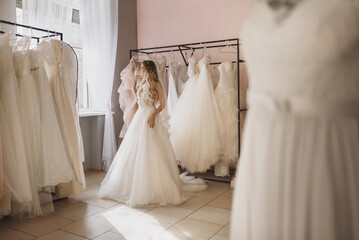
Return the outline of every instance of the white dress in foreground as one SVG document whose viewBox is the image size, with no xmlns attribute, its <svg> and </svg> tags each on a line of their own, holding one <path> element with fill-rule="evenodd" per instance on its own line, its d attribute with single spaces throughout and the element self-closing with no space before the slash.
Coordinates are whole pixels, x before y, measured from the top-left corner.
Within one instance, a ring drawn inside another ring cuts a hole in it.
<svg viewBox="0 0 359 240">
<path fill-rule="evenodd" d="M 280 22 L 272 9 L 264 2 L 258 2 L 244 26 L 242 34 L 243 51 L 249 68 L 250 77 L 250 86 L 248 97 L 249 109 L 246 120 L 238 175 L 236 183 L 232 210 L 231 239 L 260 240 L 359 240 L 359 36 L 359 1 L 313 0 L 298 2 L 294 9 Z"/>
<path fill-rule="evenodd" d="M 149 117 L 155 109 L 154 103 L 149 97 L 147 92 L 143 92 L 138 102 L 139 107 L 133 118 L 119 149 L 101 186 L 99 193 L 99 197 L 110 198 L 125 203 L 132 207 L 154 204 L 157 205 L 176 205 L 180 204 L 187 199 L 185 192 L 188 186 L 180 181 L 178 168 L 174 152 L 169 137 L 168 129 L 161 114 L 157 115 L 154 128 L 149 127 L 147 121 Z M 197 182 L 193 185 L 193 190 L 203 190 L 207 186 L 202 182 Z"/>
</svg>

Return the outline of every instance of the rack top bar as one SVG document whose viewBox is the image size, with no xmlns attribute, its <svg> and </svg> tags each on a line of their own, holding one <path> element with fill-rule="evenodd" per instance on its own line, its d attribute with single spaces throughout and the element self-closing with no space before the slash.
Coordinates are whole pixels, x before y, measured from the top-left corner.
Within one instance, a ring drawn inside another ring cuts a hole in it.
<svg viewBox="0 0 359 240">
<path fill-rule="evenodd" d="M 29 25 L 20 24 L 13 22 L 6 21 L 4 20 L 0 20 L 0 23 L 4 23 L 5 24 L 17 26 L 31 29 L 44 32 L 49 33 L 50 33 L 60 36 L 63 34 L 61 32 L 57 32 L 49 30 L 36 27 L 28 26 Z"/>
<path fill-rule="evenodd" d="M 209 41 L 200 42 L 183 44 L 179 44 L 164 46 L 147 48 L 133 49 L 131 49 L 131 51 L 138 52 L 149 50 L 163 49 L 166 48 L 182 47 L 189 48 L 192 46 L 197 45 L 211 44 L 215 43 L 219 43 L 235 41 L 239 44 L 239 39 L 237 38 L 233 38 L 231 39 L 225 39 L 221 40 Z"/>
</svg>

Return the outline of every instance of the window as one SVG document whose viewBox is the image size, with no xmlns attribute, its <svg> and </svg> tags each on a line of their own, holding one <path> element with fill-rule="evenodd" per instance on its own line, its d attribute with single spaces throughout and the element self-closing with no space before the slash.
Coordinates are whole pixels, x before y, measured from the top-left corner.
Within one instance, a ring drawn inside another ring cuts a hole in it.
<svg viewBox="0 0 359 240">
<path fill-rule="evenodd" d="M 80 23 L 80 8 L 81 0 L 75 0 L 67 1 L 59 0 L 49 0 L 45 1 L 39 1 L 35 4 L 48 4 L 44 9 L 47 11 L 51 11 L 51 15 L 46 12 L 37 12 L 34 14 L 39 19 L 46 19 L 46 23 L 42 27 L 41 25 L 43 21 L 39 20 L 39 25 L 33 27 L 39 27 L 45 29 L 62 32 L 64 40 L 67 43 L 74 49 L 78 59 L 78 87 L 77 89 L 78 103 L 80 111 L 85 111 L 89 109 L 89 105 L 88 86 L 83 77 L 82 45 Z M 23 0 L 16 0 L 16 20 L 18 23 L 27 24 L 24 20 L 24 16 L 23 5 Z M 22 34 L 30 34 L 28 30 L 19 27 L 18 32 Z M 47 19 L 49 15 L 53 19 Z M 65 22 L 70 21 L 72 22 Z"/>
</svg>

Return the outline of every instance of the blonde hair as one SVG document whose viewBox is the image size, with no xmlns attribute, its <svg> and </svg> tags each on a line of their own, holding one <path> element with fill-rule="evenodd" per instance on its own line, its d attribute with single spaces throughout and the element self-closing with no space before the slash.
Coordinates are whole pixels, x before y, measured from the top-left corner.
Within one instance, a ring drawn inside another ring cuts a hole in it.
<svg viewBox="0 0 359 240">
<path fill-rule="evenodd" d="M 157 82 L 159 82 L 158 76 L 155 63 L 154 62 L 149 60 L 146 60 L 142 62 L 143 69 L 144 69 L 141 83 L 141 87 L 142 85 L 145 91 L 146 89 L 149 93 L 150 98 L 155 101 L 159 99 L 159 98 L 156 87 Z"/>
</svg>

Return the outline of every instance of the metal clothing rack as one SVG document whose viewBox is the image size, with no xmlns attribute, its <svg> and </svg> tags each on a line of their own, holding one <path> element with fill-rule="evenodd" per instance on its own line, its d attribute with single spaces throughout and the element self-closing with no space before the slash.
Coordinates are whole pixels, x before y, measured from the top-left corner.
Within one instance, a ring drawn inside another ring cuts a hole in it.
<svg viewBox="0 0 359 240">
<path fill-rule="evenodd" d="M 238 154 L 240 154 L 240 112 L 247 111 L 247 109 L 240 109 L 240 66 L 239 64 L 245 62 L 240 59 L 239 52 L 240 40 L 237 38 L 232 38 L 230 39 L 215 40 L 213 41 L 199 42 L 183 44 L 172 45 L 155 47 L 135 49 L 130 49 L 130 58 L 131 60 L 134 53 L 141 54 L 148 54 L 146 55 L 161 53 L 180 52 L 181 55 L 185 64 L 188 66 L 187 60 L 184 54 L 185 51 L 191 51 L 191 57 L 195 51 L 199 49 L 221 48 L 224 47 L 231 46 L 236 48 L 236 59 L 232 62 L 237 64 L 237 73 L 238 105 L 239 110 L 238 113 Z M 223 62 L 211 62 L 210 65 L 217 65 Z"/>
<path fill-rule="evenodd" d="M 78 92 L 78 71 L 79 73 L 78 59 L 77 55 L 72 46 L 64 42 L 63 41 L 63 33 L 41 28 L 31 26 L 8 21 L 0 19 L 0 27 L 2 23 L 3 24 L 10 25 L 20 27 L 40 32 L 37 36 L 28 36 L 32 39 L 35 39 L 39 45 L 41 39 L 43 39 L 55 37 L 59 37 L 62 42 L 70 47 L 76 57 L 77 65 L 77 75 L 76 94 L 75 103 L 77 102 Z M 21 37 L 25 37 L 26 36 L 18 33 L 14 33 L 15 36 Z M 0 33 L 4 34 L 5 32 L 0 29 Z M 46 33 L 46 35 L 40 34 L 42 33 Z"/>
</svg>

